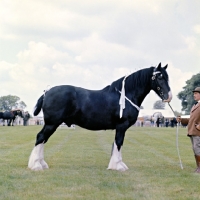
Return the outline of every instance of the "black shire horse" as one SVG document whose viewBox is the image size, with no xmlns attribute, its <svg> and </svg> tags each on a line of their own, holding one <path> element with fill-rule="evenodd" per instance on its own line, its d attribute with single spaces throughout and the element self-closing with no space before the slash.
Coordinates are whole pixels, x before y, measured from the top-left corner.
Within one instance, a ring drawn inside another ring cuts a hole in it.
<svg viewBox="0 0 200 200">
<path fill-rule="evenodd" d="M 15 109 L 17 110 L 6 111 L 4 112 L 0 112 L 0 119 L 3 119 L 3 126 L 5 125 L 4 122 L 4 120 L 7 120 L 7 125 L 10 126 L 12 125 L 13 126 L 15 119 L 17 115 L 21 117 L 22 119 L 23 117 L 23 111 L 19 109 Z"/>
<path fill-rule="evenodd" d="M 167 65 L 165 67 L 161 67 L 161 63 L 156 67 L 152 67 L 140 70 L 128 76 L 119 79 L 115 81 L 110 85 L 101 90 L 89 90 L 78 87 L 67 85 L 56 86 L 45 92 L 45 94 L 40 97 L 37 102 L 34 113 L 35 117 L 42 109 L 43 111 L 45 124 L 41 131 L 37 134 L 35 146 L 29 158 L 28 167 L 33 170 L 42 170 L 49 167 L 44 160 L 44 145 L 48 140 L 50 136 L 54 133 L 59 125 L 64 122 L 69 126 L 72 124 L 76 124 L 84 128 L 91 130 L 97 130 L 116 129 L 115 139 L 113 144 L 111 157 L 109 162 L 108 169 L 124 171 L 128 169 L 124 162 L 122 162 L 121 149 L 124 139 L 126 130 L 136 122 L 139 112 L 139 108 L 147 94 L 153 89 L 164 102 L 171 102 L 172 96 L 168 82 Z"/>
</svg>

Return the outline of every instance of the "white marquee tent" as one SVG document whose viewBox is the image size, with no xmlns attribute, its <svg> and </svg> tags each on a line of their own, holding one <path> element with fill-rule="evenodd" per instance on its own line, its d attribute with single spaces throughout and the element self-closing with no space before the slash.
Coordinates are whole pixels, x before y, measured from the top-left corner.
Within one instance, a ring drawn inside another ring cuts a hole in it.
<svg viewBox="0 0 200 200">
<path fill-rule="evenodd" d="M 158 112 L 162 113 L 162 117 L 163 116 L 166 118 L 173 118 L 174 116 L 174 112 L 173 114 L 172 110 L 168 109 L 141 109 L 139 113 L 139 116 L 137 117 L 152 116 L 153 116 L 154 113 Z"/>
</svg>

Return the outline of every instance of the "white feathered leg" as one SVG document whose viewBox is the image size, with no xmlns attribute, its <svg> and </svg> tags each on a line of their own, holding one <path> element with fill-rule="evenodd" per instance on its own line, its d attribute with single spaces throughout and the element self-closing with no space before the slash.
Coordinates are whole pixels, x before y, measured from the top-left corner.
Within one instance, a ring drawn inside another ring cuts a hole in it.
<svg viewBox="0 0 200 200">
<path fill-rule="evenodd" d="M 124 162 L 122 162 L 121 148 L 119 152 L 116 144 L 114 141 L 113 149 L 110 161 L 107 169 L 117 170 L 121 171 L 125 171 L 129 169 L 128 168 Z"/>
<path fill-rule="evenodd" d="M 40 154 L 40 164 L 41 164 L 43 169 L 48 169 L 49 168 L 48 165 L 44 160 L 44 144 L 43 143 L 41 147 L 40 151 L 41 149 Z"/>
<path fill-rule="evenodd" d="M 38 145 L 34 147 L 29 158 L 28 167 L 29 168 L 32 170 L 36 171 L 45 169 L 49 168 L 47 164 L 44 160 L 44 144 L 42 143 L 43 144 L 38 144 Z"/>
</svg>

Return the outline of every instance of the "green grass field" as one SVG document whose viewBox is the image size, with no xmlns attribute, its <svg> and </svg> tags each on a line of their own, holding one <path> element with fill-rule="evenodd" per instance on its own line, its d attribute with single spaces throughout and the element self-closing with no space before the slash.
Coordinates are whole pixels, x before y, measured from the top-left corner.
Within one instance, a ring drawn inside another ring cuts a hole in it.
<svg viewBox="0 0 200 200">
<path fill-rule="evenodd" d="M 106 169 L 110 158 L 111 148 L 115 133 L 114 131 L 98 131 L 94 132 L 79 128 L 74 129 L 59 128 L 51 137 L 45 147 L 45 160 L 51 169 L 37 172 L 27 169 L 28 158 L 35 142 L 36 135 L 42 127 L 41 126 L 13 127 L 4 127 L 0 126 L 0 199 L 26 200 L 35 199 L 47 200 L 56 199 L 82 199 L 101 200 L 148 199 L 157 200 L 184 199 L 182 200 L 200 199 L 200 175 L 193 173 L 195 166 L 194 158 L 189 138 L 186 135 L 186 129 L 179 127 L 179 143 L 180 153 L 184 169 L 180 168 L 176 145 L 176 128 L 140 128 L 132 127 L 127 131 L 122 150 L 123 160 L 129 168 L 127 172 L 111 171 Z"/>
</svg>

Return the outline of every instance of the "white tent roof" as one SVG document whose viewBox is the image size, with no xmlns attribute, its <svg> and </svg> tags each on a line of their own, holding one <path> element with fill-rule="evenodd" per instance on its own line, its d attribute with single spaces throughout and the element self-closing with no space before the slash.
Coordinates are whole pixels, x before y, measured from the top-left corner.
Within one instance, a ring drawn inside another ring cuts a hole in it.
<svg viewBox="0 0 200 200">
<path fill-rule="evenodd" d="M 181 118 L 190 118 L 190 115 L 182 115 Z"/>
<path fill-rule="evenodd" d="M 152 116 L 153 114 L 157 112 L 161 112 L 164 117 L 169 118 L 174 117 L 174 113 L 169 109 L 165 110 L 167 109 L 141 109 L 139 113 L 139 117 L 148 116 Z"/>
</svg>

